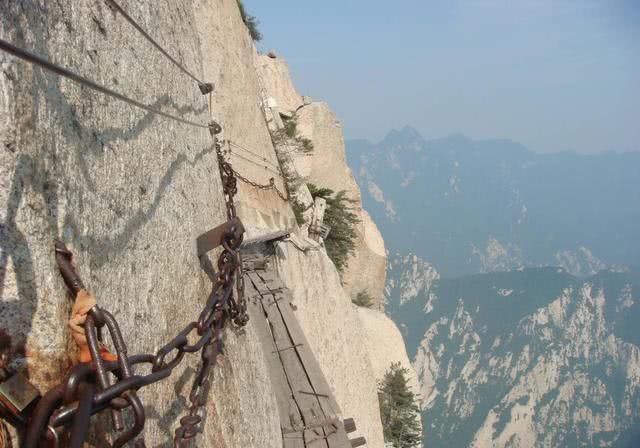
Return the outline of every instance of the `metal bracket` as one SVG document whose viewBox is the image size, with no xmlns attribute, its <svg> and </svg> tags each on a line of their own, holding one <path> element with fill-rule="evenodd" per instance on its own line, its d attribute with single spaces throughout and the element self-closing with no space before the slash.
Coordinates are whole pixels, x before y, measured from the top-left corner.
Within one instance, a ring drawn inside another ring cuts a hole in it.
<svg viewBox="0 0 640 448">
<path fill-rule="evenodd" d="M 20 416 L 30 404 L 40 397 L 40 393 L 21 372 L 12 376 L 7 380 L 0 384 L 0 403 L 15 416 Z"/>
<path fill-rule="evenodd" d="M 214 89 L 214 84 L 212 83 L 199 83 L 198 86 L 202 94 L 205 95 L 212 92 Z"/>
<path fill-rule="evenodd" d="M 213 121 L 210 121 L 208 125 L 211 135 L 214 136 L 221 133 L 222 131 L 222 127 L 217 122 Z"/>
<path fill-rule="evenodd" d="M 196 241 L 198 258 L 206 253 L 221 245 L 225 236 L 231 232 L 233 234 L 233 238 L 241 239 L 244 233 L 244 228 L 240 219 L 236 217 L 199 236 Z"/>
</svg>

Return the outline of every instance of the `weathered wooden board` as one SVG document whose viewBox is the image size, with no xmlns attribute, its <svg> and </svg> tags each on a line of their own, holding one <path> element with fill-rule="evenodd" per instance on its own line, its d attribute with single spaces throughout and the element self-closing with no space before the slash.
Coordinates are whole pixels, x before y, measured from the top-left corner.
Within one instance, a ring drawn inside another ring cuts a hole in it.
<svg viewBox="0 0 640 448">
<path fill-rule="evenodd" d="M 328 389 L 326 394 L 317 391 L 317 387 L 312 382 L 311 377 L 324 377 L 316 362 L 317 371 L 310 375 L 308 366 L 304 365 L 301 356 L 304 352 L 306 358 L 313 357 L 309 348 L 306 344 L 306 339 L 301 330 L 296 332 L 295 338 L 283 318 L 283 311 L 291 313 L 289 291 L 280 289 L 281 285 L 276 282 L 270 282 L 278 289 L 270 295 L 274 298 L 270 304 L 276 305 L 271 310 L 271 319 L 282 319 L 282 325 L 290 341 L 294 342 L 298 340 L 304 341 L 301 345 L 291 346 L 290 352 L 283 354 L 283 358 L 287 360 L 286 365 L 297 366 L 300 379 L 290 385 L 295 389 L 294 394 L 298 393 L 296 397 L 309 403 L 313 403 L 309 411 L 313 420 L 305 419 L 307 428 L 313 421 L 323 420 L 327 422 L 337 414 L 329 405 L 328 402 L 322 403 L 327 400 L 330 393 Z M 305 440 L 307 444 L 320 445 L 324 439 L 332 447 L 346 446 L 346 434 L 339 423 L 334 421 L 323 425 L 324 432 L 316 431 L 311 435 L 305 434 Z M 260 283 L 262 275 L 253 275 L 253 280 L 260 290 L 264 287 L 271 289 L 264 282 Z M 294 320 L 297 326 L 296 318 L 290 315 L 290 319 Z M 270 294 L 264 294 L 265 300 Z"/>
<path fill-rule="evenodd" d="M 304 391 L 302 392 L 317 394 L 324 411 L 328 415 L 332 414 L 334 415 L 342 413 L 335 399 L 327 381 L 316 358 L 310 350 L 300 350 L 301 361 L 305 366 L 310 377 L 310 379 L 314 390 Z M 292 307 L 281 307 L 280 310 L 288 330 L 294 339 L 306 339 L 297 319 L 293 313 Z M 256 273 L 257 276 L 262 277 L 261 273 Z"/>
<path fill-rule="evenodd" d="M 284 447 L 341 448 L 350 448 L 351 445 L 343 426 L 337 417 L 340 411 L 319 365 L 308 345 L 306 338 L 292 310 L 290 292 L 271 267 L 258 272 L 251 270 L 245 272 L 245 279 L 247 296 L 252 297 L 250 309 L 251 317 L 264 345 L 274 386 L 281 397 L 277 397 L 283 433 L 283 443 Z"/>
<path fill-rule="evenodd" d="M 278 355 L 274 352 L 276 349 L 269 325 L 265 315 L 261 301 L 259 299 L 249 301 L 248 308 L 251 323 L 255 328 L 259 338 L 263 345 L 266 359 L 269 369 L 272 386 L 275 390 L 276 400 L 279 410 L 281 424 L 281 428 L 285 428 L 294 425 L 302 423 L 302 419 L 297 409 L 293 395 L 290 387 L 286 380 L 286 375 L 284 371 Z M 283 448 L 303 448 L 304 444 L 302 439 L 283 438 Z M 245 278 L 245 293 L 248 296 L 256 296 L 260 297 L 259 293 L 254 287 L 252 282 L 247 278 Z"/>
<path fill-rule="evenodd" d="M 296 342 L 291 340 L 289 336 L 284 323 L 276 306 L 271 306 L 273 297 L 268 291 L 262 280 L 253 273 L 249 272 L 248 276 L 251 280 L 254 287 L 260 292 L 265 291 L 266 293 L 262 301 L 264 313 L 269 325 L 275 344 L 275 349 L 271 352 L 277 354 L 284 369 L 286 379 L 297 406 L 302 416 L 303 421 L 303 425 L 291 425 L 282 429 L 288 432 L 286 438 L 292 438 L 296 437 L 296 429 L 299 429 L 300 435 L 304 432 L 304 440 L 309 440 L 325 434 L 314 435 L 310 433 L 315 431 L 304 430 L 303 428 L 314 418 L 317 412 L 313 409 L 314 404 L 314 400 L 307 397 L 301 397 L 295 392 L 298 387 L 308 384 L 308 381 L 304 374 L 304 369 L 298 360 L 291 357 L 291 353 L 295 353 L 295 349 L 298 347 Z"/>
<path fill-rule="evenodd" d="M 310 348 L 306 343 L 306 339 L 297 319 L 293 313 L 290 304 L 290 291 L 286 289 L 281 290 L 278 284 L 276 292 L 272 293 L 285 327 L 290 339 L 297 341 L 304 341 L 303 346 L 295 350 L 295 354 L 308 379 L 309 388 L 301 388 L 293 391 L 299 395 L 313 397 L 318 404 L 325 418 L 329 418 L 339 414 L 339 409 L 322 371 Z M 348 437 L 342 425 L 338 424 L 329 428 L 326 432 L 330 446 L 348 446 Z M 260 282 L 255 278 L 263 278 L 263 273 L 254 273 L 254 281 L 260 290 Z M 307 385 L 301 382 L 302 387 Z M 330 435 L 334 430 L 335 434 Z M 340 443 L 341 439 L 345 444 Z"/>
<path fill-rule="evenodd" d="M 313 396 L 306 396 L 296 392 L 301 388 L 306 388 L 311 387 L 304 369 L 298 357 L 296 352 L 301 346 L 295 344 L 303 344 L 305 343 L 291 340 L 276 304 L 276 306 L 266 307 L 267 315 L 276 344 L 277 350 L 294 397 L 302 415 L 305 426 L 315 421 L 320 417 L 323 417 L 322 411 Z M 305 430 L 305 440 L 309 440 L 325 435 L 321 430 L 319 434 L 315 434 L 316 430 Z"/>
</svg>

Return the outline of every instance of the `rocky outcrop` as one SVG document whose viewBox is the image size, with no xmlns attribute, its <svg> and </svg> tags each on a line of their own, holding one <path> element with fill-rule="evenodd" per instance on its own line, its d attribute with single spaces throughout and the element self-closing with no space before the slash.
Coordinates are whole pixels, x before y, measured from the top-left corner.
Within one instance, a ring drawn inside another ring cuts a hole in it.
<svg viewBox="0 0 640 448">
<path fill-rule="evenodd" d="M 386 274 L 386 265 L 387 261 L 384 241 L 377 227 L 367 212 L 363 209 L 359 209 L 360 222 L 356 227 L 357 235 L 355 253 L 349 257 L 347 266 L 341 276 L 344 287 L 353 299 L 360 293 L 365 293 L 373 299 L 373 307 L 381 311 L 384 307 L 383 292 L 384 281 Z"/>
<path fill-rule="evenodd" d="M 311 153 L 298 152 L 291 155 L 297 173 L 307 181 L 321 187 L 327 187 L 337 191 L 345 190 L 349 198 L 355 201 L 354 208 L 360 222 L 357 226 L 357 237 L 353 256 L 349 257 L 347 267 L 341 276 L 344 287 L 352 298 L 362 291 L 373 297 L 376 307 L 383 308 L 383 292 L 386 267 L 386 257 L 383 240 L 374 222 L 362 207 L 360 190 L 351 171 L 346 162 L 344 139 L 341 124 L 325 102 L 312 101 L 306 96 L 304 101 L 290 81 L 286 63 L 280 58 L 275 59 L 267 56 L 259 56 L 256 60 L 256 66 L 266 92 L 266 102 L 270 108 L 295 118 L 299 134 L 313 143 L 313 149 Z"/>
<path fill-rule="evenodd" d="M 412 366 L 408 357 L 402 335 L 394 322 L 387 316 L 379 311 L 358 307 L 357 312 L 364 329 L 368 341 L 367 348 L 368 349 L 374 376 L 377 382 L 381 381 L 392 363 L 398 363 L 408 371 L 408 376 L 409 386 L 414 394 L 419 395 L 420 389 L 416 373 Z"/>
<path fill-rule="evenodd" d="M 289 71 L 288 66 L 285 60 L 277 57 L 273 58 L 267 55 L 263 55 L 257 54 L 255 58 L 256 68 L 262 83 L 261 86 L 269 99 L 269 107 L 278 107 L 279 111 L 289 116 L 293 115 L 298 109 L 304 105 L 303 99 L 297 92 L 289 75 Z"/>
</svg>

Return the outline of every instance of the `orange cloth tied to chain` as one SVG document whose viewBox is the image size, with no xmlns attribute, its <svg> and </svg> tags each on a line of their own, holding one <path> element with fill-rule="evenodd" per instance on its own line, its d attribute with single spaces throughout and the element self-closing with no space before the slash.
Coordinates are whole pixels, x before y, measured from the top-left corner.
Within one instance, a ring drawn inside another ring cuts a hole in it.
<svg viewBox="0 0 640 448">
<path fill-rule="evenodd" d="M 85 363 L 91 362 L 92 358 L 87 339 L 84 330 L 84 324 L 86 320 L 88 312 L 97 304 L 96 299 L 87 291 L 83 289 L 78 292 L 71 312 L 71 316 L 69 321 L 69 325 L 73 338 L 77 345 L 79 350 L 79 358 L 80 362 Z M 102 344 L 99 345 L 100 357 L 106 361 L 116 361 L 118 357 L 109 352 L 107 348 Z"/>
</svg>

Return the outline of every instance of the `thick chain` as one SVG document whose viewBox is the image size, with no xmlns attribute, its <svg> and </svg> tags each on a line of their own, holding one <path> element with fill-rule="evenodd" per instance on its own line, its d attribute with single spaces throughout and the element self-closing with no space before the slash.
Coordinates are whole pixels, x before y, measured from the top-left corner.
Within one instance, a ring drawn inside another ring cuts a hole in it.
<svg viewBox="0 0 640 448">
<path fill-rule="evenodd" d="M 276 187 L 274 177 L 270 178 L 269 184 L 260 184 L 250 180 L 240 174 L 234 170 L 235 176 L 239 179 L 255 188 L 262 190 L 270 190 L 270 189 L 274 190 L 281 199 L 286 202 L 289 200 L 287 196 Z"/>
<path fill-rule="evenodd" d="M 229 175 L 235 178 L 239 179 L 245 183 L 257 189 L 262 190 L 274 190 L 281 200 L 288 203 L 289 199 L 287 195 L 286 195 L 278 189 L 275 183 L 275 179 L 271 177 L 268 184 L 261 184 L 253 181 L 243 176 L 238 172 L 232 168 L 230 164 L 226 161 L 222 152 L 222 145 L 216 142 L 216 148 L 218 152 L 219 164 L 221 165 L 225 162 L 230 171 Z M 234 182 L 234 186 L 237 192 L 237 187 Z M 228 153 L 231 153 L 230 148 Z"/>
<path fill-rule="evenodd" d="M 230 224 L 222 239 L 222 251 L 217 260 L 218 272 L 210 295 L 197 320 L 190 323 L 173 339 L 154 354 L 128 355 L 126 345 L 118 324 L 113 315 L 96 305 L 89 311 L 84 328 L 92 359 L 92 363 L 82 363 L 74 366 L 63 382 L 43 396 L 35 407 L 25 431 L 25 448 L 37 448 L 45 438 L 54 448 L 62 444 L 80 448 L 86 436 L 91 416 L 110 408 L 114 432 L 118 434 L 111 446 L 118 448 L 135 439 L 144 430 L 145 410 L 137 394 L 137 390 L 168 378 L 188 353 L 200 352 L 200 361 L 189 395 L 189 408 L 175 432 L 174 446 L 180 448 L 190 446 L 200 432 L 210 386 L 210 373 L 223 349 L 223 330 L 228 318 L 237 326 L 247 325 L 248 319 L 245 297 L 240 249 L 244 230 L 241 224 Z M 238 190 L 233 168 L 223 159 L 219 144 L 213 140 L 217 151 L 228 220 L 236 218 L 236 209 L 233 199 Z M 66 283 L 73 293 L 84 287 L 70 262 L 71 254 L 63 245 L 56 250 L 56 258 Z M 103 331 L 106 327 L 118 361 L 107 361 L 102 358 Z M 132 426 L 125 428 L 123 412 L 131 415 Z M 144 440 L 140 438 L 134 442 L 136 447 L 144 447 Z M 144 363 L 150 366 L 144 374 L 139 369 Z M 116 377 L 116 382 L 111 384 L 111 377 Z M 191 338 L 195 343 L 189 344 Z"/>
</svg>

